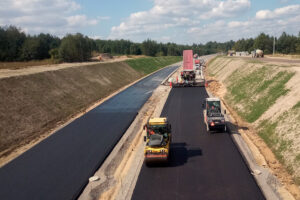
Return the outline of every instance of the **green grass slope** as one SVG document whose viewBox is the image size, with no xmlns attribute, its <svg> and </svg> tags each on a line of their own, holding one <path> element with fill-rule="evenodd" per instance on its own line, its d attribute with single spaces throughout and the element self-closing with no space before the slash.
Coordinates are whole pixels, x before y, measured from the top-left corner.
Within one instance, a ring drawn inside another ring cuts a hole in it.
<svg viewBox="0 0 300 200">
<path fill-rule="evenodd" d="M 133 59 L 124 61 L 127 63 L 127 64 L 137 71 L 142 73 L 145 74 L 149 74 L 159 69 L 171 64 L 178 62 L 182 60 L 182 57 L 180 56 L 166 56 L 162 57 L 148 57 Z"/>
</svg>

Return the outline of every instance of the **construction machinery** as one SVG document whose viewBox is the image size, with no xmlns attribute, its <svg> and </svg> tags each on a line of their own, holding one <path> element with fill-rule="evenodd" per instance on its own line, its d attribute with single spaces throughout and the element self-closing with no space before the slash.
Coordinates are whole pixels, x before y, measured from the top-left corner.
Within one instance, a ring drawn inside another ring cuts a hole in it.
<svg viewBox="0 0 300 200">
<path fill-rule="evenodd" d="M 144 126 L 144 130 L 146 130 L 146 136 L 144 136 L 144 140 L 146 144 L 144 151 L 145 158 L 145 162 L 147 165 L 156 162 L 161 162 L 166 163 L 169 159 L 169 154 L 171 139 L 171 125 L 168 123 L 167 118 L 163 117 L 164 118 L 150 118 L 146 125 Z"/>
<path fill-rule="evenodd" d="M 200 60 L 199 59 L 195 59 L 194 61 L 195 65 L 195 70 L 199 70 L 200 68 Z"/>
<path fill-rule="evenodd" d="M 254 50 L 252 53 L 251 51 L 252 57 L 257 58 L 263 58 L 264 57 L 264 53 L 263 50 L 258 49 Z"/>
<path fill-rule="evenodd" d="M 183 65 L 182 67 L 183 69 L 180 73 L 180 77 L 177 77 L 177 78 L 176 82 L 172 82 L 173 87 L 186 87 L 201 86 L 205 86 L 205 80 L 202 67 L 201 68 L 200 61 L 197 59 L 195 59 L 195 66 L 194 63 L 193 54 L 193 50 L 184 50 L 183 53 Z M 198 65 L 198 69 L 197 67 Z"/>
<path fill-rule="evenodd" d="M 204 110 L 204 114 L 205 122 L 207 127 L 207 131 L 220 130 L 226 132 L 227 130 L 225 118 L 221 110 L 221 102 L 219 98 L 206 98 L 204 103 L 203 104 Z M 226 110 L 224 110 L 224 114 L 226 114 Z"/>
</svg>

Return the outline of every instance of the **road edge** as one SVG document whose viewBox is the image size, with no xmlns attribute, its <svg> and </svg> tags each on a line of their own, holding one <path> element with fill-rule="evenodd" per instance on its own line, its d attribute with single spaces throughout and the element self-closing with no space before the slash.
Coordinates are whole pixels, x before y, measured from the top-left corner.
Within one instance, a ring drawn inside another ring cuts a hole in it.
<svg viewBox="0 0 300 200">
<path fill-rule="evenodd" d="M 138 178 L 143 162 L 144 157 L 143 153 L 144 143 L 138 142 L 142 140 L 142 125 L 145 124 L 149 117 L 155 115 L 162 113 L 163 106 L 152 106 L 151 103 L 155 103 L 153 99 L 159 89 L 164 89 L 166 93 L 162 97 L 160 94 L 157 98 L 159 99 L 159 104 L 164 104 L 167 99 L 171 89 L 163 84 L 167 79 L 177 71 L 179 67 L 178 67 L 169 74 L 153 92 L 151 96 L 138 112 L 138 113 L 130 125 L 121 138 L 99 168 L 94 174 L 94 176 L 98 177 L 100 181 L 90 182 L 83 188 L 83 192 L 79 195 L 78 199 L 82 200 L 99 198 L 104 199 L 112 199 L 112 195 L 117 199 L 130 199 L 135 187 L 135 184 Z M 139 159 L 135 159 L 133 168 L 135 170 L 132 177 L 122 177 L 118 180 L 114 177 L 117 172 L 120 175 L 128 163 L 132 158 L 132 154 L 138 154 Z M 182 62 L 178 62 L 160 69 L 140 79 L 139 81 L 167 67 L 178 65 Z M 119 167 L 116 169 L 111 169 L 117 164 L 113 162 L 118 162 Z M 123 188 L 123 185 L 130 185 L 130 188 Z M 121 180 L 121 186 L 117 184 Z M 152 111 L 150 107 L 154 108 Z"/>
<path fill-rule="evenodd" d="M 227 112 L 228 113 L 223 116 L 225 116 L 228 133 L 231 136 L 232 140 L 236 146 L 245 163 L 261 191 L 264 195 L 266 199 L 279 200 L 283 199 L 282 198 L 278 192 L 277 190 L 281 185 L 277 178 L 268 170 L 270 169 L 264 168 L 262 167 L 257 164 L 253 155 L 250 149 L 247 144 L 243 139 L 232 119 L 229 113 Z M 228 111 L 228 109 L 225 103 L 221 100 L 224 108 Z M 208 91 L 207 90 L 208 95 L 211 97 L 215 96 Z"/>
<path fill-rule="evenodd" d="M 173 66 L 179 64 L 181 61 L 166 66 L 159 69 L 136 80 L 118 89 L 107 96 L 104 97 L 91 104 L 77 113 L 74 114 L 67 119 L 58 122 L 56 126 L 47 131 L 46 131 L 37 138 L 25 145 L 23 145 L 16 149 L 10 154 L 6 156 L 0 164 L 0 168 L 6 165 L 24 153 L 52 135 L 61 129 L 65 127 L 74 121 L 93 109 L 102 104 L 106 101 L 120 93 L 135 84 L 147 77 L 152 75 L 164 69 L 165 68 Z"/>
</svg>

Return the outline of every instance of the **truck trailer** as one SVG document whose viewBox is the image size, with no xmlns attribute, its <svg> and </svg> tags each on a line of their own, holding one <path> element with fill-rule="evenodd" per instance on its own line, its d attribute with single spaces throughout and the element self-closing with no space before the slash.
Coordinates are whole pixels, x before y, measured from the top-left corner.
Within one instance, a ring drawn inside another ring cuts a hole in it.
<svg viewBox="0 0 300 200">
<path fill-rule="evenodd" d="M 193 54 L 193 50 L 184 50 L 183 53 L 183 63 L 182 68 L 184 69 L 180 72 L 180 76 L 181 77 L 177 78 L 176 82 L 173 82 L 173 87 L 186 87 L 201 86 L 205 86 L 205 81 L 204 77 L 200 63 L 200 60 L 196 59 L 195 60 L 195 65 L 194 63 Z M 198 64 L 198 68 L 197 70 L 197 66 Z"/>
</svg>

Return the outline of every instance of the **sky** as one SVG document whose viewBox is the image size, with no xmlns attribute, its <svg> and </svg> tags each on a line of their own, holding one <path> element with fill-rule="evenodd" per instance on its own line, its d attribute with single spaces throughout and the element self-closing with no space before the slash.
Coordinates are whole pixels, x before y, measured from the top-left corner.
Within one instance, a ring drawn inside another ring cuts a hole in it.
<svg viewBox="0 0 300 200">
<path fill-rule="evenodd" d="M 163 43 L 172 42 L 182 44 L 205 43 L 209 41 L 225 42 L 226 41 L 254 37 L 263 32 L 273 36 L 279 37 L 283 31 L 289 34 L 297 35 L 300 31 L 300 0 L 0 0 L 0 26 L 14 25 L 21 28 L 25 33 L 32 35 L 42 33 L 49 33 L 61 37 L 69 33 L 73 34 L 79 32 L 92 38 L 97 39 L 128 39 L 135 42 L 141 42 L 149 38 Z"/>
</svg>

